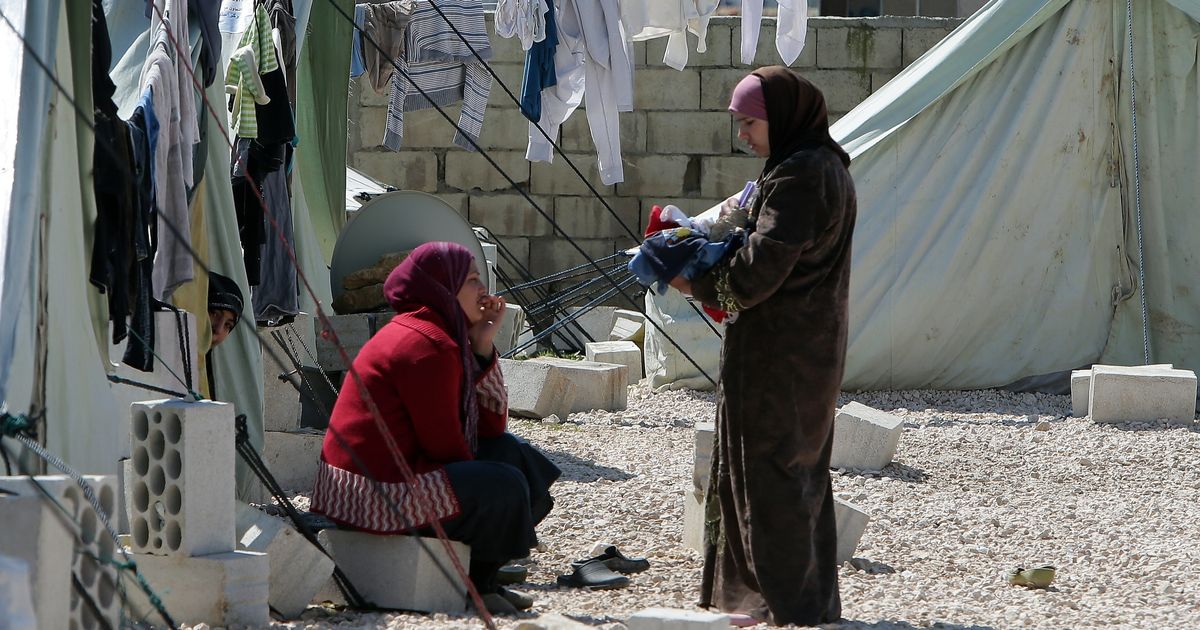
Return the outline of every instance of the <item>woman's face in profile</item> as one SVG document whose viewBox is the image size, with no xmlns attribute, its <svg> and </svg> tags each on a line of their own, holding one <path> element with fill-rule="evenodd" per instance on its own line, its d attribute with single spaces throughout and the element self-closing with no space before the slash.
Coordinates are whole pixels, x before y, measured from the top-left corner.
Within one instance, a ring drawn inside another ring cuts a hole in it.
<svg viewBox="0 0 1200 630">
<path fill-rule="evenodd" d="M 457 295 L 458 301 L 468 321 L 468 325 L 473 325 L 479 322 L 483 317 L 483 313 L 481 309 L 484 298 L 487 297 L 487 287 L 483 282 L 477 269 L 473 266 Z"/>
<path fill-rule="evenodd" d="M 767 158 L 770 154 L 768 126 L 767 121 L 743 115 L 737 114 L 734 119 L 738 127 L 738 138 L 747 144 L 752 152 L 760 157 Z"/>
</svg>

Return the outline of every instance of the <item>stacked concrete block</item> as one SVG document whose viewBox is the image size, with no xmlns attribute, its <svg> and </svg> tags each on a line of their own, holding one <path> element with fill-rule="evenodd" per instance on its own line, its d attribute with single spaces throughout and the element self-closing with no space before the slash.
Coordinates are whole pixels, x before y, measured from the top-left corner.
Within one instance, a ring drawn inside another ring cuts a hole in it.
<svg viewBox="0 0 1200 630">
<path fill-rule="evenodd" d="M 374 534 L 340 530 L 323 530 L 317 537 L 361 595 L 369 602 L 381 608 L 428 612 L 456 613 L 465 611 L 467 606 L 466 585 L 458 575 L 442 542 L 434 538 Z M 452 540 L 450 544 L 464 569 L 470 564 L 470 548 Z"/>
<path fill-rule="evenodd" d="M 839 565 L 852 559 L 858 544 L 870 520 L 869 515 L 859 507 L 855 505 L 840 499 L 835 499 L 835 517 L 837 533 L 837 542 L 836 561 Z"/>
<path fill-rule="evenodd" d="M 540 419 L 556 413 L 562 419 L 572 410 L 576 394 L 576 386 L 564 371 L 546 363 L 501 359 L 501 366 L 507 390 L 510 415 Z"/>
<path fill-rule="evenodd" d="M 300 378 L 282 350 L 274 347 L 274 354 L 264 350 L 262 354 L 263 379 L 263 419 L 264 429 L 270 431 L 285 431 L 298 428 L 300 424 L 301 408 L 300 391 L 296 386 Z M 276 362 L 276 358 L 282 359 L 284 363 Z"/>
<path fill-rule="evenodd" d="M 835 415 L 833 445 L 830 465 L 834 468 L 865 470 L 880 470 L 892 461 L 902 430 L 902 419 L 856 402 L 850 402 Z"/>
<path fill-rule="evenodd" d="M 315 352 L 319 366 L 327 372 L 345 371 L 349 367 L 342 357 L 334 340 L 335 333 L 337 340 L 345 350 L 351 363 L 364 344 L 383 326 L 391 319 L 392 313 L 359 313 L 343 315 L 328 315 L 332 334 L 323 329 L 321 322 L 315 322 L 316 329 Z"/>
<path fill-rule="evenodd" d="M 1177 423 L 1190 424 L 1195 421 L 1197 388 L 1197 377 L 1193 371 L 1150 366 L 1129 367 L 1109 366 L 1093 366 L 1089 392 L 1089 415 L 1096 422 L 1151 421 L 1163 419 Z"/>
<path fill-rule="evenodd" d="M 179 556 L 136 555 L 138 570 L 161 600 L 164 608 L 175 621 L 191 625 L 206 624 L 213 626 L 266 626 L 270 620 L 268 604 L 269 590 L 269 562 L 266 554 L 246 551 L 234 551 L 195 557 Z M 134 618 L 144 618 L 153 623 L 162 623 L 141 589 L 129 588 L 127 592 Z"/>
<path fill-rule="evenodd" d="M 156 343 L 154 350 L 156 354 L 152 371 L 142 372 L 121 362 L 126 348 L 133 338 L 129 336 L 119 344 L 109 344 L 109 367 L 112 374 L 125 379 L 185 394 L 184 387 L 178 379 L 190 380 L 193 389 L 199 391 L 196 320 L 190 313 L 184 312 L 178 317 L 174 312 L 165 311 L 153 313 Z M 109 383 L 120 413 L 126 414 L 133 403 L 161 399 L 163 394 L 138 386 L 119 383 Z M 128 444 L 121 441 L 118 459 L 129 457 Z M 128 416 L 122 415 L 122 434 L 128 430 Z M 184 340 L 182 347 L 180 341 L 181 332 Z"/>
<path fill-rule="evenodd" d="M 129 540 L 139 571 L 177 622 L 218 626 L 266 624 L 268 620 L 268 561 L 265 554 L 235 551 L 236 522 L 234 492 L 234 407 L 226 403 L 165 400 L 132 406 L 131 459 L 127 475 L 126 500 L 130 514 L 131 534 Z M 133 609 L 142 615 L 153 615 L 144 595 L 131 588 Z"/>
<path fill-rule="evenodd" d="M 32 590 L 33 606 L 39 630 L 60 630 L 70 627 L 71 580 L 74 536 L 55 506 L 46 501 L 42 496 L 22 496 L 0 496 L 0 520 L 3 524 L 3 534 L 0 538 L 0 555 L 13 557 L 25 563 L 29 569 L 29 586 Z"/>
<path fill-rule="evenodd" d="M 267 554 L 269 566 L 269 605 L 287 619 L 298 618 L 316 594 L 331 577 L 334 567 L 334 561 L 281 518 L 271 516 L 251 506 L 239 503 L 237 507 L 237 519 L 238 549 Z"/>
<path fill-rule="evenodd" d="M 1106 368 L 1119 366 L 1100 365 L 1098 364 L 1086 369 L 1076 370 L 1071 371 L 1071 385 L 1072 415 L 1078 417 L 1088 416 L 1089 411 L 1090 389 L 1092 370 L 1097 367 Z M 1167 369 L 1173 369 L 1173 364 L 1156 364 L 1144 367 Z"/>
<path fill-rule="evenodd" d="M 631 385 L 636 384 L 642 377 L 642 356 L 641 349 L 633 341 L 599 341 L 585 344 L 585 356 L 588 361 L 624 365 L 628 368 L 626 384 Z"/>
<path fill-rule="evenodd" d="M 640 345 L 644 337 L 645 317 L 642 313 L 630 310 L 618 309 L 614 314 L 613 325 L 607 338 L 611 341 L 632 341 Z"/>
<path fill-rule="evenodd" d="M 525 311 L 520 305 L 510 303 L 505 305 L 505 312 L 501 326 L 496 335 L 494 342 L 497 351 L 502 355 L 506 354 L 518 344 L 518 339 L 525 326 Z"/>
<path fill-rule="evenodd" d="M 692 480 L 692 487 L 684 495 L 684 522 L 683 545 L 698 552 L 703 552 L 704 521 L 708 482 L 711 475 L 711 460 L 715 435 L 715 426 L 713 422 L 698 422 L 695 427 L 695 441 Z"/>
<path fill-rule="evenodd" d="M 0 617 L 10 630 L 37 630 L 37 619 L 34 608 L 31 590 L 31 568 L 28 562 L 15 557 L 0 555 Z"/>
<path fill-rule="evenodd" d="M 72 549 L 71 570 L 98 611 L 99 616 L 74 588 L 70 591 L 70 627 L 74 630 L 91 630 L 119 625 L 121 604 L 117 595 L 118 574 L 115 568 L 108 560 L 112 560 L 116 552 L 116 543 L 106 529 L 101 518 L 74 480 L 62 475 L 34 477 L 0 477 L 0 489 L 27 497 L 43 497 L 38 486 L 47 492 L 66 510 L 66 514 L 58 512 L 66 528 L 74 533 Z M 89 485 L 100 504 L 105 516 L 115 525 L 118 508 L 117 476 L 85 476 L 84 480 Z"/>
<path fill-rule="evenodd" d="M 569 380 L 575 384 L 576 391 L 573 404 L 570 408 L 571 412 L 598 410 L 614 411 L 626 409 L 628 394 L 627 386 L 629 369 L 624 365 L 548 357 L 538 357 L 527 361 L 550 365 L 564 373 Z"/>
<path fill-rule="evenodd" d="M 627 630 L 727 630 L 730 626 L 730 616 L 718 613 L 660 608 L 649 608 L 633 614 L 626 623 Z"/>
<path fill-rule="evenodd" d="M 592 341 L 604 341 L 608 339 L 612 326 L 615 308 L 610 306 L 596 306 L 579 314 L 574 321 Z M 560 349 L 566 349 L 560 336 L 554 335 L 554 345 Z M 574 315 L 581 312 L 582 307 L 570 307 L 566 309 L 567 315 Z M 574 327 L 569 327 L 582 342 L 588 342 L 587 338 Z"/>
<path fill-rule="evenodd" d="M 146 554 L 196 556 L 233 551 L 235 530 L 234 505 L 234 411 L 232 405 L 214 402 L 165 401 L 133 404 L 131 440 L 133 479 L 127 480 L 127 503 L 129 507 L 133 551 Z"/>
<path fill-rule="evenodd" d="M 325 432 L 309 429 L 299 429 L 291 432 L 265 431 L 262 458 L 276 480 L 284 490 L 311 494 L 314 486 Z"/>
</svg>

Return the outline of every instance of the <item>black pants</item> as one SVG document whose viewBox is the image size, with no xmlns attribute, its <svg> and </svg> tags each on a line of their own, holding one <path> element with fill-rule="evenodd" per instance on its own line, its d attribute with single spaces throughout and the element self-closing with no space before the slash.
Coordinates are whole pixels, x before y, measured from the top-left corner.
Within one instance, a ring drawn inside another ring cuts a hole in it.
<svg viewBox="0 0 1200 630">
<path fill-rule="evenodd" d="M 494 439 L 480 440 L 474 461 L 449 464 L 445 468 L 460 506 L 460 514 L 442 523 L 449 538 L 471 546 L 470 577 L 481 592 L 496 591 L 495 573 L 504 563 L 525 556 L 538 544 L 534 527 L 552 510 L 553 502 L 548 488 L 562 473 L 557 467 L 528 443 L 513 435 L 506 433 Z"/>
</svg>

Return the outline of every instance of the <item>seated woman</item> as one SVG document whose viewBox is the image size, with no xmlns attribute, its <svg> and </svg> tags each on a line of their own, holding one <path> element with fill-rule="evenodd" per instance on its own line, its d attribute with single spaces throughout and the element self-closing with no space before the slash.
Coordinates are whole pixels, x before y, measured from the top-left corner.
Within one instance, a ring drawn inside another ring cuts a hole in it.
<svg viewBox="0 0 1200 630">
<path fill-rule="evenodd" d="M 504 299 L 487 294 L 469 250 L 455 243 L 437 242 L 419 246 L 388 276 L 384 292 L 397 315 L 364 345 L 352 364 L 361 384 L 348 372 L 341 389 L 325 439 L 311 509 L 346 527 L 379 534 L 421 532 L 435 519 L 441 522 L 450 538 L 471 546 L 470 577 L 492 613 L 510 613 L 533 604 L 527 596 L 500 588 L 496 572 L 508 561 L 526 556 L 537 543 L 534 527 L 547 515 L 554 503 L 548 489 L 562 472 L 529 444 L 506 432 L 507 395 L 493 341 L 504 314 Z M 393 451 L 398 450 L 415 475 L 419 495 L 403 475 Z M 378 423 L 371 407 L 377 408 L 383 424 Z"/>
</svg>

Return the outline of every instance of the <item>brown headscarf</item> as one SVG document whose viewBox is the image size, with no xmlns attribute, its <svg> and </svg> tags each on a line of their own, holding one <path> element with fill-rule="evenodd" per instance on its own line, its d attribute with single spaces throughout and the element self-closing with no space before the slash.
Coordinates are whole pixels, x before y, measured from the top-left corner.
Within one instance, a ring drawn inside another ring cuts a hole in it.
<svg viewBox="0 0 1200 630">
<path fill-rule="evenodd" d="M 823 94 L 815 85 L 784 66 L 769 66 L 755 70 L 752 74 L 761 78 L 768 116 L 770 153 L 764 171 L 769 171 L 802 148 L 823 145 L 828 147 L 837 154 L 845 166 L 849 167 L 850 157 L 830 136 L 827 110 Z"/>
</svg>

